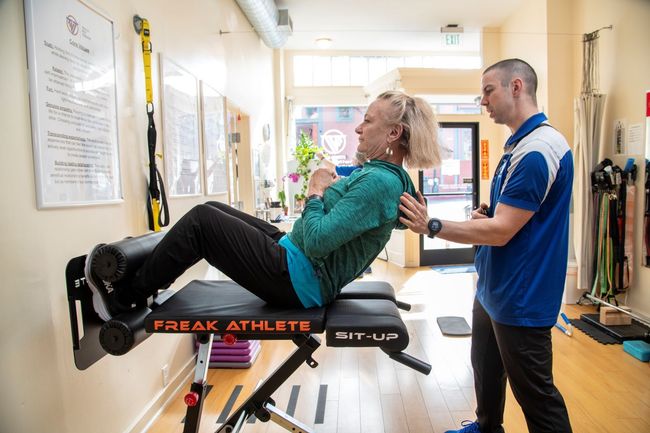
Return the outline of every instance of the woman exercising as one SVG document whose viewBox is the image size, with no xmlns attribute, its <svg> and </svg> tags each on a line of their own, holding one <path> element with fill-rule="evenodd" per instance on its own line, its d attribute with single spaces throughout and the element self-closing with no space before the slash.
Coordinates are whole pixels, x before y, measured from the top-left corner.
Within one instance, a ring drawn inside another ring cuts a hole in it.
<svg viewBox="0 0 650 433">
<path fill-rule="evenodd" d="M 233 280 L 268 303 L 295 308 L 307 308 L 325 305 L 332 301 L 344 286 L 359 276 L 371 263 L 386 245 L 393 229 L 406 229 L 398 220 L 400 197 L 405 191 L 415 196 L 415 188 L 403 167 L 427 169 L 440 163 L 436 121 L 428 102 L 397 91 L 389 91 L 380 95 L 369 106 L 362 122 L 354 131 L 360 136 L 356 159 L 364 166 L 345 178 L 338 178 L 333 167 L 328 166 L 314 170 L 308 186 L 308 199 L 301 217 L 296 220 L 290 233 L 286 233 L 270 224 L 217 201 L 198 205 L 181 218 L 166 234 L 132 278 L 110 283 L 102 280 L 93 269 L 93 256 L 102 248 L 99 244 L 88 256 L 85 267 L 86 279 L 93 293 L 93 306 L 103 321 L 144 303 L 160 289 L 166 288 L 190 267 L 203 258 Z"/>
</svg>

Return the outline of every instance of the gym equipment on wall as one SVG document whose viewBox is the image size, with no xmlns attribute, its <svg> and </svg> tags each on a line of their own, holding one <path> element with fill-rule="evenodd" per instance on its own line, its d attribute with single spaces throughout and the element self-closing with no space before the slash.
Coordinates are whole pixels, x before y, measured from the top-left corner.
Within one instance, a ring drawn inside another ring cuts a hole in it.
<svg viewBox="0 0 650 433">
<path fill-rule="evenodd" d="M 136 15 L 133 18 L 133 23 L 136 33 L 140 35 L 142 47 L 144 72 L 146 92 L 146 109 L 148 120 L 147 136 L 148 144 L 149 170 L 148 199 L 147 197 L 148 224 L 149 230 L 158 231 L 169 224 L 169 213 L 163 179 L 161 174 L 156 165 L 156 148 L 157 134 L 154 119 L 153 91 L 151 75 L 151 61 L 152 45 L 150 39 L 150 28 L 147 20 Z"/>
<path fill-rule="evenodd" d="M 634 184 L 637 168 L 632 159 L 628 160 L 625 169 L 618 167 L 608 158 L 599 163 L 591 174 L 592 197 L 595 211 L 594 232 L 595 245 L 594 252 L 594 271 L 591 295 L 615 302 L 615 296 L 628 288 L 632 278 L 632 266 L 633 238 L 632 233 L 634 213 L 635 188 Z"/>
</svg>

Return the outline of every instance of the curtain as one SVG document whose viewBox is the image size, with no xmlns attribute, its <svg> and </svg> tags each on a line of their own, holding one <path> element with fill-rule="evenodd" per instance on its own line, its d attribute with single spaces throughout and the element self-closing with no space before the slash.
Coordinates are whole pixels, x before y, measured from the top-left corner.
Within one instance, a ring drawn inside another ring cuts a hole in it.
<svg viewBox="0 0 650 433">
<path fill-rule="evenodd" d="M 574 157 L 573 207 L 574 213 L 573 236 L 577 268 L 577 289 L 590 290 L 592 286 L 594 274 L 593 262 L 594 258 L 595 228 L 595 212 L 591 193 L 590 176 L 591 172 L 599 161 L 605 158 L 604 148 L 601 144 L 601 134 L 606 95 L 598 93 L 598 31 L 583 36 L 583 74 L 581 94 L 574 100 L 574 118 L 575 130 L 573 151 Z"/>
</svg>

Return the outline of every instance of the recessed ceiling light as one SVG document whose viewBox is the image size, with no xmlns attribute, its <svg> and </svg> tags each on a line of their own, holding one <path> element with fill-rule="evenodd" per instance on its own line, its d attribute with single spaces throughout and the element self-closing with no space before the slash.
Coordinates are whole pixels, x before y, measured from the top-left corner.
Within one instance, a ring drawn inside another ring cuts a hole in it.
<svg viewBox="0 0 650 433">
<path fill-rule="evenodd" d="M 315 41 L 317 47 L 322 49 L 326 49 L 330 47 L 332 43 L 332 39 L 330 38 L 325 37 L 321 38 L 317 38 Z"/>
</svg>

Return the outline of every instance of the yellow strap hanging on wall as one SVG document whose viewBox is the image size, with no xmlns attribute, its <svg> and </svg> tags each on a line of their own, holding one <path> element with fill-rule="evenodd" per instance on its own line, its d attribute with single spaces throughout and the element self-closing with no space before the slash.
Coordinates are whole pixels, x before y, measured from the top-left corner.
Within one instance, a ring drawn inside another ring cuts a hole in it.
<svg viewBox="0 0 650 433">
<path fill-rule="evenodd" d="M 134 19 L 134 27 L 141 38 L 146 94 L 146 108 L 148 119 L 148 129 L 147 133 L 148 143 L 149 167 L 149 181 L 147 207 L 148 211 L 148 221 L 150 230 L 159 231 L 163 227 L 169 224 L 169 215 L 163 180 L 161 175 L 156 166 L 156 146 L 157 136 L 154 119 L 153 91 L 151 69 L 151 62 L 152 44 L 150 40 L 150 29 L 148 20 L 135 16 Z"/>
<path fill-rule="evenodd" d="M 152 45 L 150 41 L 150 29 L 148 20 L 142 18 L 142 27 L 140 33 L 142 45 L 144 71 L 146 92 L 147 112 L 149 112 L 150 105 L 153 112 L 153 95 L 151 73 L 151 61 Z"/>
</svg>

